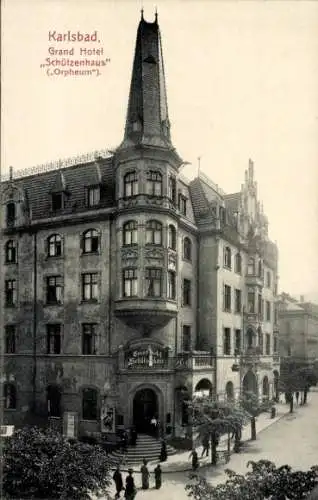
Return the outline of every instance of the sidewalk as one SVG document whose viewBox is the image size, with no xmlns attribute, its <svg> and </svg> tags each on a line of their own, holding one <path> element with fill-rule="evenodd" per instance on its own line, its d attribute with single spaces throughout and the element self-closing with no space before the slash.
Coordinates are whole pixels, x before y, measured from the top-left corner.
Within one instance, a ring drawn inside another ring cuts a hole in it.
<svg viewBox="0 0 318 500">
<path fill-rule="evenodd" d="M 190 471 L 192 469 L 191 465 L 190 452 L 189 450 L 186 451 L 182 451 L 168 457 L 167 461 L 160 463 L 161 468 L 163 473 L 180 472 Z M 271 420 L 269 412 L 261 413 L 256 419 L 256 429 L 257 435 L 289 413 L 289 405 L 279 403 L 275 405 L 276 407 L 276 417 Z M 202 446 L 198 446 L 196 449 L 199 459 L 199 467 L 207 466 L 211 465 L 211 449 L 208 457 L 201 458 Z M 242 435 L 242 441 L 248 441 L 251 437 L 251 426 L 249 424 L 243 428 Z M 225 450 L 227 447 L 227 436 L 224 436 L 220 441 L 218 448 L 218 450 Z M 160 462 L 156 461 L 147 463 L 149 472 L 153 472 L 155 467 Z M 132 467 L 135 473 L 139 473 L 142 464 L 137 464 Z M 121 468 L 122 472 L 127 472 L 127 468 L 124 464 Z M 231 448 L 233 448 L 234 442 L 232 439 L 231 444 Z"/>
</svg>

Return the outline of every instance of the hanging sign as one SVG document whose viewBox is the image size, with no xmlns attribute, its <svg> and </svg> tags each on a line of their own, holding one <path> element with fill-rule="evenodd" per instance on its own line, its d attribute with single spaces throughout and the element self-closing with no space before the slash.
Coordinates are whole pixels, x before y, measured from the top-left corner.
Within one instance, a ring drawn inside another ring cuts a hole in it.
<svg viewBox="0 0 318 500">
<path fill-rule="evenodd" d="M 149 367 L 158 366 L 162 366 L 165 360 L 164 351 L 157 348 L 153 349 L 149 344 L 148 348 L 139 349 L 135 349 L 127 353 L 126 358 L 126 365 L 128 368 L 136 366 Z"/>
</svg>

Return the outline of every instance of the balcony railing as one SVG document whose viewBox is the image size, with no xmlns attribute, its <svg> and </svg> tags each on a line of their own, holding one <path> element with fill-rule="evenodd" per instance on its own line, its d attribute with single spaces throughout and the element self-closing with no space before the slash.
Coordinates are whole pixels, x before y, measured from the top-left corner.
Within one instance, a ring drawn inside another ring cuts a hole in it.
<svg viewBox="0 0 318 500">
<path fill-rule="evenodd" d="M 214 357 L 208 352 L 191 352 L 187 353 L 179 353 L 175 361 L 175 368 L 180 369 L 187 369 L 198 370 L 207 368 L 208 369 L 214 368 L 215 364 L 214 363 Z"/>
</svg>

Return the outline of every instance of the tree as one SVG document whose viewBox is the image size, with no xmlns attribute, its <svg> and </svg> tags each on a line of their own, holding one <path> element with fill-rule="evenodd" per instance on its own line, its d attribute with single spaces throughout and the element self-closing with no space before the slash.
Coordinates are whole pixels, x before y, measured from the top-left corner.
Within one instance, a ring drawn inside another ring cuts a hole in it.
<svg viewBox="0 0 318 500">
<path fill-rule="evenodd" d="M 269 400 L 265 403 L 260 403 L 258 397 L 252 392 L 247 391 L 242 397 L 241 404 L 245 411 L 249 413 L 251 417 L 250 422 L 251 420 L 251 440 L 256 440 L 256 418 L 262 410 L 268 409 L 272 404 Z"/>
<path fill-rule="evenodd" d="M 238 452 L 240 447 L 241 431 L 242 427 L 248 422 L 250 418 L 249 414 L 236 403 L 218 401 L 211 397 L 204 397 L 200 398 L 195 398 L 188 403 L 193 419 L 193 423 L 196 427 L 198 432 L 200 442 L 208 438 L 211 444 L 211 463 L 216 466 L 217 460 L 217 448 L 219 441 L 221 435 L 228 433 L 228 449 L 230 446 L 230 432 L 234 433 L 235 437 L 235 442 L 234 451 Z"/>
<path fill-rule="evenodd" d="M 276 467 L 274 463 L 266 460 L 261 460 L 258 462 L 248 461 L 247 467 L 251 466 L 252 470 L 246 473 L 246 475 L 240 475 L 228 469 L 226 471 L 228 478 L 226 482 L 215 486 L 210 485 L 206 479 L 195 474 L 190 475 L 191 482 L 186 485 L 186 489 L 189 497 L 193 497 L 196 500 L 248 500 L 252 499 L 261 500 L 269 499 L 274 500 L 299 500 L 306 497 L 318 484 L 318 466 L 313 466 L 307 471 L 293 471 L 289 465 L 284 465 L 280 467 Z"/>
<path fill-rule="evenodd" d="M 307 395 L 310 387 L 317 384 L 318 380 L 315 371 L 308 365 L 304 361 L 293 358 L 283 359 L 281 366 L 281 375 L 279 387 L 281 391 L 285 392 L 286 396 L 286 400 L 290 403 L 290 412 L 293 412 L 293 396 L 295 392 L 303 392 L 303 403 L 307 403 Z"/>
<path fill-rule="evenodd" d="M 43 430 L 34 427 L 30 428 L 26 427 L 15 432 L 12 438 L 6 442 L 3 451 L 3 487 L 5 498 L 23 498 L 70 499 L 79 500 L 90 499 L 89 492 L 101 492 L 108 498 L 107 488 L 110 483 L 110 477 L 109 473 L 110 461 L 105 451 L 100 447 L 82 443 L 76 440 L 69 440 L 51 429 Z"/>
</svg>

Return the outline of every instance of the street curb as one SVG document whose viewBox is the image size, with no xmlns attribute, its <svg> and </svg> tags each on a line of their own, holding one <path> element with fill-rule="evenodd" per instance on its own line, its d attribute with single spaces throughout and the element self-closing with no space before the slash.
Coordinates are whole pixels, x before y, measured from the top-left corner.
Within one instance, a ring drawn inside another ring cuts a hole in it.
<svg viewBox="0 0 318 500">
<path fill-rule="evenodd" d="M 186 464 L 186 468 L 176 468 L 178 469 L 173 468 L 172 463 L 171 465 L 171 469 L 173 470 L 162 470 L 162 474 L 166 474 L 182 472 L 188 472 L 192 471 L 192 468 L 190 464 Z M 290 414 L 288 410 L 287 412 L 282 414 L 278 416 L 265 427 L 260 430 L 257 434 L 256 432 L 257 436 L 270 427 L 281 420 L 283 418 Z M 209 461 L 209 463 L 205 463 L 201 465 L 199 464 L 198 472 L 201 469 L 206 468 L 211 466 L 212 465 Z M 139 465 L 136 464 L 135 468 L 136 467 L 138 466 L 138 470 L 134 470 L 134 469 L 134 465 L 127 467 L 133 469 L 135 474 L 141 474 L 140 469 L 141 464 Z M 243 443 L 251 442 L 251 439 L 246 439 L 241 441 Z M 121 467 L 121 472 L 123 472 L 128 473 L 128 469 L 125 469 Z M 113 472 L 116 468 L 110 468 Z M 151 465 L 154 462 L 150 462 Z M 153 474 L 153 471 L 149 472 Z M 190 454 L 190 449 L 189 452 Z"/>
</svg>

